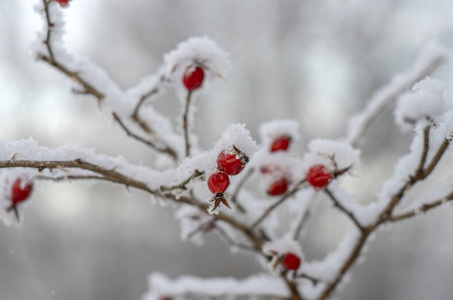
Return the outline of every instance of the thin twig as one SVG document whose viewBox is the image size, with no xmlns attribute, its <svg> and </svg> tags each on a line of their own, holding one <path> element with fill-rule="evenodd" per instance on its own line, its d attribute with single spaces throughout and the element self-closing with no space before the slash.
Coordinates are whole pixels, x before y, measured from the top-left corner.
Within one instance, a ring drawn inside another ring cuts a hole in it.
<svg viewBox="0 0 453 300">
<path fill-rule="evenodd" d="M 423 131 L 424 139 L 423 149 L 422 152 L 422 156 L 419 163 L 416 173 L 418 176 L 422 175 L 429 149 L 430 131 L 431 126 L 429 125 L 425 127 Z"/>
<path fill-rule="evenodd" d="M 310 217 L 310 210 L 311 209 L 307 208 L 302 215 L 294 232 L 293 237 L 294 240 L 298 240 L 301 232 Z"/>
<path fill-rule="evenodd" d="M 145 121 L 141 119 L 139 115 L 139 111 L 145 101 L 146 100 L 151 96 L 157 93 L 158 93 L 159 89 L 156 87 L 150 91 L 141 96 L 141 97 L 136 106 L 132 115 L 131 116 L 132 120 L 138 124 L 145 132 L 149 134 L 153 134 L 154 132 Z"/>
<path fill-rule="evenodd" d="M 421 207 L 402 213 L 395 215 L 390 216 L 387 221 L 395 222 L 411 218 L 417 216 L 441 205 L 449 201 L 453 201 L 453 193 L 451 193 L 445 197 L 430 203 L 423 204 Z"/>
<path fill-rule="evenodd" d="M 131 131 L 127 127 L 118 115 L 114 112 L 112 112 L 112 114 L 115 120 L 126 133 L 129 136 L 146 145 L 159 152 L 168 154 L 169 155 L 175 160 L 177 160 L 177 155 L 175 151 L 169 147 L 167 147 L 163 148 L 158 146 L 151 141 L 145 139 L 137 135 Z"/>
<path fill-rule="evenodd" d="M 305 178 L 298 183 L 296 185 L 291 191 L 287 193 L 276 202 L 267 209 L 264 212 L 250 227 L 250 230 L 252 230 L 260 224 L 273 210 L 283 203 L 288 199 L 297 193 L 302 185 L 306 182 Z"/>
<path fill-rule="evenodd" d="M 364 231 L 364 228 L 357 219 L 352 212 L 351 212 L 344 207 L 333 194 L 327 187 L 324 190 L 324 191 L 332 201 L 333 202 L 335 207 L 336 207 L 350 218 L 351 221 L 362 231 Z"/>
<path fill-rule="evenodd" d="M 188 91 L 185 103 L 185 107 L 183 115 L 183 126 L 185 145 L 185 151 L 186 157 L 190 156 L 190 147 L 189 134 L 189 130 L 188 117 L 190 104 L 192 93 L 191 91 Z"/>
<path fill-rule="evenodd" d="M 243 187 L 247 180 L 250 178 L 254 171 L 254 168 L 250 168 L 247 173 L 243 176 L 237 185 L 235 190 L 234 191 L 231 196 L 231 202 L 235 204 L 242 213 L 245 213 L 246 211 L 245 209 L 237 200 L 238 195 L 240 191 Z"/>
<path fill-rule="evenodd" d="M 195 170 L 193 174 L 189 177 L 179 184 L 172 186 L 168 187 L 164 186 L 161 186 L 161 191 L 170 191 L 178 189 L 185 190 L 187 189 L 186 185 L 194 179 L 204 175 L 206 173 L 203 171 L 201 172 L 197 170 Z"/>
<path fill-rule="evenodd" d="M 216 231 L 225 243 L 229 245 L 230 247 L 234 247 L 249 251 L 256 253 L 259 250 L 255 247 L 248 245 L 235 242 L 221 226 L 216 226 L 215 229 Z"/>
</svg>

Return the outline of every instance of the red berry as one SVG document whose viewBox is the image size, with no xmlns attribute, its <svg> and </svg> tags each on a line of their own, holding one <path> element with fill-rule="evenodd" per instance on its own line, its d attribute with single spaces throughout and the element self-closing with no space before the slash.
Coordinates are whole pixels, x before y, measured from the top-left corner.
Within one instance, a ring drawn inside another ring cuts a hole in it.
<svg viewBox="0 0 453 300">
<path fill-rule="evenodd" d="M 308 172 L 306 176 L 306 180 L 307 180 L 309 184 L 318 189 L 324 188 L 327 184 L 328 185 L 333 178 L 333 174 L 328 168 L 323 165 L 316 165 L 312 167 L 311 167 Z"/>
<path fill-rule="evenodd" d="M 282 136 L 278 138 L 272 143 L 270 151 L 272 152 L 281 151 L 285 151 L 287 150 L 289 146 L 291 141 L 291 137 L 289 136 Z"/>
<path fill-rule="evenodd" d="M 296 271 L 299 268 L 301 264 L 301 260 L 296 254 L 292 253 L 288 252 L 290 253 L 286 253 L 284 257 L 283 264 L 288 270 L 292 270 Z"/>
<path fill-rule="evenodd" d="M 201 67 L 197 67 L 193 68 L 194 67 L 188 67 L 184 73 L 183 78 L 183 83 L 185 87 L 186 87 L 188 91 L 192 91 L 197 89 L 201 87 L 202 84 L 204 79 L 204 71 Z"/>
<path fill-rule="evenodd" d="M 17 178 L 12 187 L 11 194 L 11 200 L 13 204 L 14 205 L 27 199 L 31 193 L 33 188 L 33 183 L 28 183 L 23 189 L 21 186 L 21 179 Z"/>
<path fill-rule="evenodd" d="M 242 157 L 236 153 L 232 152 L 229 152 L 223 151 L 218 155 L 217 162 L 219 170 L 231 176 L 232 175 L 236 175 L 240 173 L 245 167 L 246 163 L 246 160 Z"/>
<path fill-rule="evenodd" d="M 219 193 L 224 193 L 227 189 L 230 183 L 228 175 L 222 172 L 218 172 L 210 176 L 207 181 L 208 187 L 212 193 L 216 194 Z"/>
<path fill-rule="evenodd" d="M 65 6 L 69 5 L 69 1 L 71 0 L 56 0 L 56 2 L 58 2 L 62 7 L 66 7 Z"/>
<path fill-rule="evenodd" d="M 286 178 L 282 178 L 272 183 L 267 192 L 269 195 L 274 196 L 278 196 L 286 193 L 286 192 L 288 188 L 288 182 Z"/>
</svg>

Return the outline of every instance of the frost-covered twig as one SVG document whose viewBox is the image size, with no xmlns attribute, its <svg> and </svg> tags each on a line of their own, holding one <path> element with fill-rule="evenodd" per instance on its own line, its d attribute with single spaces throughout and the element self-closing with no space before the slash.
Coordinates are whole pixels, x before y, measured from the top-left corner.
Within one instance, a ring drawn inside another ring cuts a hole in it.
<svg viewBox="0 0 453 300">
<path fill-rule="evenodd" d="M 415 174 L 410 175 L 406 183 L 393 195 L 383 211 L 379 215 L 374 223 L 362 229 L 360 236 L 354 244 L 348 257 L 342 265 L 335 279 L 329 283 L 317 299 L 318 300 L 327 300 L 350 268 L 351 268 L 361 254 L 368 239 L 373 232 L 383 224 L 390 220 L 391 222 L 393 219 L 392 212 L 407 193 L 416 183 L 425 179 L 429 176 L 437 165 L 449 146 L 449 140 L 445 139 L 440 145 L 431 161 L 426 168 L 422 170 L 421 175 L 417 175 L 420 171 L 416 169 Z M 432 203 L 432 208 L 429 203 L 426 210 L 436 207 L 446 202 L 445 198 Z M 421 161 L 426 159 L 424 151 L 422 151 L 419 165 L 421 165 Z M 409 211 L 407 218 L 413 215 Z M 423 144 L 425 144 L 425 139 L 424 137 Z M 405 214 L 402 219 L 406 218 Z M 416 214 L 416 210 L 412 213 Z"/>
<path fill-rule="evenodd" d="M 230 278 L 199 278 L 191 276 L 184 276 L 174 280 L 171 280 L 159 273 L 151 274 L 149 279 L 150 289 L 150 293 L 144 297 L 145 300 L 156 300 L 162 297 L 173 297 L 193 295 L 200 297 L 206 297 L 210 299 L 223 296 L 234 297 L 269 297 L 272 299 L 288 299 L 290 296 L 286 287 L 282 281 L 275 277 L 262 274 L 252 276 L 248 278 L 241 280 Z"/>
<path fill-rule="evenodd" d="M 374 120 L 402 93 L 408 89 L 417 82 L 432 73 L 445 59 L 447 55 L 447 51 L 438 45 L 431 44 L 424 48 L 411 69 L 395 76 L 391 82 L 377 91 L 367 103 L 368 103 L 364 110 L 353 118 L 349 124 L 349 129 L 347 135 L 347 140 L 353 147 L 357 146 Z"/>
<path fill-rule="evenodd" d="M 310 217 L 310 211 L 308 208 L 307 210 L 303 212 L 303 213 L 300 217 L 300 219 L 297 224 L 296 228 L 294 232 L 293 237 L 296 240 L 298 240 L 301 233 L 305 225 L 308 221 Z"/>
<path fill-rule="evenodd" d="M 20 160 L 16 160 L 0 161 L 0 168 L 31 168 L 36 169 L 40 172 L 48 168 L 51 171 L 55 169 L 64 170 L 69 168 L 73 168 L 85 170 L 101 175 L 106 179 L 104 180 L 113 179 L 110 181 L 121 183 L 128 187 L 134 187 L 148 192 L 154 195 L 159 195 L 159 193 L 151 189 L 144 183 L 124 175 L 118 172 L 114 169 L 109 169 L 78 159 L 68 161 L 42 161 Z"/>
<path fill-rule="evenodd" d="M 406 212 L 393 215 L 388 218 L 388 221 L 395 222 L 403 220 L 417 216 L 428 211 L 448 202 L 453 200 L 453 192 L 451 193 L 445 197 L 430 203 L 426 203 L 424 204 L 420 207 Z"/>
</svg>

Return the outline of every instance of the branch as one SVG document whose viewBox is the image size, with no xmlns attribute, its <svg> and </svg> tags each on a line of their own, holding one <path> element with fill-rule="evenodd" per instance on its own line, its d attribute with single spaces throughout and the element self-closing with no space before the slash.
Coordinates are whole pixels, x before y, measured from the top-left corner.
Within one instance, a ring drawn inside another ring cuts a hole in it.
<svg viewBox="0 0 453 300">
<path fill-rule="evenodd" d="M 365 229 L 360 223 L 354 215 L 354 214 L 345 208 L 332 193 L 327 187 L 323 191 L 327 194 L 334 204 L 335 207 L 339 208 L 340 212 L 341 211 L 348 216 L 353 223 L 363 232 Z"/>
<path fill-rule="evenodd" d="M 169 187 L 161 186 L 161 191 L 172 191 L 177 189 L 186 190 L 186 185 L 194 179 L 204 175 L 206 173 L 203 171 L 201 172 L 197 170 L 195 170 L 193 174 L 181 183 L 180 184 Z"/>
<path fill-rule="evenodd" d="M 132 120 L 136 122 L 143 130 L 149 134 L 153 134 L 153 130 L 149 127 L 147 123 L 139 117 L 139 111 L 146 99 L 147 99 L 151 96 L 158 93 L 159 89 L 156 87 L 150 91 L 146 94 L 142 95 L 137 105 L 134 110 L 133 114 L 131 116 Z"/>
<path fill-rule="evenodd" d="M 342 266 L 335 280 L 331 282 L 317 299 L 320 300 L 324 300 L 329 299 L 331 294 L 338 285 L 348 270 L 350 269 L 362 252 L 363 248 L 369 237 L 377 228 L 389 220 L 393 221 L 394 218 L 401 219 L 412 217 L 412 213 L 416 214 L 418 211 L 414 211 L 392 217 L 392 213 L 394 209 L 400 202 L 406 193 L 408 191 L 418 182 L 423 180 L 430 175 L 444 154 L 449 145 L 449 140 L 444 140 L 440 146 L 426 169 L 422 170 L 422 175 L 416 175 L 421 172 L 417 169 L 414 175 L 410 176 L 408 180 L 391 199 L 389 203 L 382 213 L 378 217 L 375 223 L 363 229 L 359 238 L 353 248 L 348 258 Z M 446 196 L 447 200 L 443 199 L 436 201 L 431 204 L 427 204 L 425 208 L 421 207 L 426 211 L 442 204 L 451 199 L 448 198 L 453 197 L 453 194 Z M 423 149 L 420 159 L 419 166 L 422 165 L 422 161 L 426 159 L 427 155 Z M 429 132 L 425 131 L 424 146 L 427 138 L 426 136 Z"/>
<path fill-rule="evenodd" d="M 390 216 L 387 220 L 392 222 L 396 222 L 414 217 L 426 212 L 439 206 L 445 203 L 453 200 L 453 192 L 448 195 L 443 198 L 442 198 L 431 203 L 427 203 L 422 205 L 421 207 L 414 209 L 404 213 L 402 213 L 395 215 Z"/>
<path fill-rule="evenodd" d="M 294 240 L 298 240 L 299 238 L 299 236 L 302 230 L 310 217 L 310 211 L 308 207 L 303 214 L 302 214 L 295 231 L 294 230 L 293 238 Z"/>
<path fill-rule="evenodd" d="M 190 150 L 189 131 L 188 116 L 190 104 L 192 93 L 192 91 L 188 91 L 187 97 L 186 98 L 185 107 L 183 115 L 183 126 L 185 145 L 185 151 L 186 157 L 190 156 Z"/>
<path fill-rule="evenodd" d="M 78 73 L 70 70 L 66 67 L 58 62 L 54 59 L 50 57 L 40 54 L 39 54 L 37 58 L 51 65 L 62 72 L 69 77 L 79 84 L 83 86 L 84 89 L 86 94 L 88 94 L 92 95 L 97 98 L 98 102 L 100 102 L 105 98 L 104 94 L 100 92 L 89 83 L 80 77 Z"/>
<path fill-rule="evenodd" d="M 254 168 L 250 168 L 246 174 L 240 179 L 240 181 L 236 187 L 235 191 L 232 193 L 231 198 L 231 202 L 235 204 L 242 213 L 245 213 L 246 211 L 244 207 L 239 203 L 238 204 L 237 198 L 240 191 L 243 187 L 247 180 L 250 178 L 254 171 Z"/>
<path fill-rule="evenodd" d="M 167 147 L 163 148 L 158 146 L 152 142 L 141 137 L 130 131 L 126 126 L 118 115 L 114 112 L 112 112 L 112 114 L 115 120 L 126 133 L 129 136 L 146 145 L 159 152 L 168 154 L 169 155 L 175 160 L 177 160 L 177 155 L 175 151 L 169 147 Z"/>
<path fill-rule="evenodd" d="M 304 178 L 303 180 L 298 183 L 293 189 L 282 197 L 282 198 L 265 210 L 263 214 L 251 225 L 250 230 L 252 230 L 258 226 L 273 210 L 286 201 L 286 200 L 294 195 L 306 181 Z"/>
</svg>

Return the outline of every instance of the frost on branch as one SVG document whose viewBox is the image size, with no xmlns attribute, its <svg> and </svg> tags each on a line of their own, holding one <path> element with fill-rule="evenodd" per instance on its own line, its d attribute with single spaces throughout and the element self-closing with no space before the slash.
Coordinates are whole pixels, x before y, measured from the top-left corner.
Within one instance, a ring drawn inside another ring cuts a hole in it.
<svg viewBox="0 0 453 300">
<path fill-rule="evenodd" d="M 164 58 L 164 64 L 162 68 L 162 74 L 180 88 L 182 89 L 182 81 L 181 79 L 185 70 L 190 67 L 196 65 L 201 66 L 208 71 L 206 76 L 215 77 L 219 77 L 225 79 L 228 77 L 228 72 L 231 66 L 229 55 L 218 47 L 216 43 L 207 37 L 193 37 L 186 41 L 179 44 L 176 49 L 166 54 Z"/>
<path fill-rule="evenodd" d="M 196 297 L 218 297 L 222 296 L 233 297 L 237 297 L 241 296 L 246 297 L 266 296 L 271 297 L 287 297 L 290 295 L 284 282 L 274 277 L 262 274 L 252 276 L 242 280 L 238 280 L 233 278 L 209 278 L 205 279 L 189 276 L 183 276 L 172 281 L 162 274 L 158 273 L 152 273 L 149 278 L 150 291 L 142 300 L 158 300 L 164 297 L 172 297 L 176 300 L 182 299 L 187 299 L 187 295 L 193 295 Z"/>
<path fill-rule="evenodd" d="M 337 171 L 347 169 L 359 163 L 360 150 L 353 149 L 349 143 L 322 139 L 313 139 L 308 146 L 308 152 L 303 159 L 304 166 L 302 168 L 302 172 L 306 173 L 311 166 L 316 165 L 323 165 L 331 169 Z"/>
<path fill-rule="evenodd" d="M 417 83 L 413 86 L 412 91 L 404 94 L 398 98 L 397 106 L 395 112 L 395 119 L 397 124 L 406 131 L 412 128 L 414 124 L 421 120 L 428 120 L 436 123 L 437 117 L 443 114 L 447 109 L 445 85 L 443 82 L 428 77 L 425 79 Z"/>
</svg>

